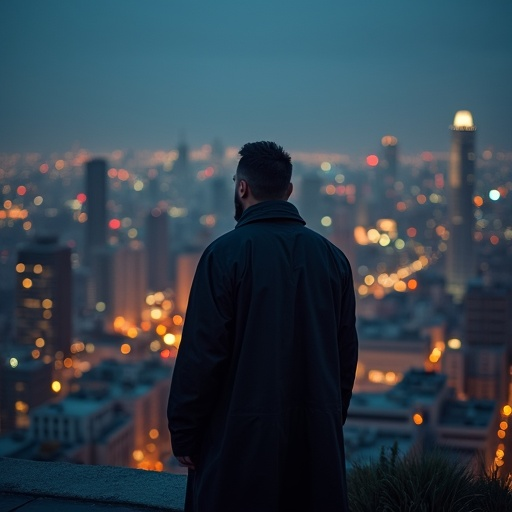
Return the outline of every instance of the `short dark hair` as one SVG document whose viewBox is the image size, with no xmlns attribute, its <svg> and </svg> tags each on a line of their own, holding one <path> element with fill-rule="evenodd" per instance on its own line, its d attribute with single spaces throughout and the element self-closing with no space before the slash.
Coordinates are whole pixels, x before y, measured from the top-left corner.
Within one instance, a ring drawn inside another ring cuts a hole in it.
<svg viewBox="0 0 512 512">
<path fill-rule="evenodd" d="M 273 142 L 265 141 L 246 143 L 239 151 L 240 158 L 237 169 L 237 175 L 246 180 L 250 187 L 253 195 L 258 200 L 281 199 L 286 193 L 291 180 L 292 170 L 291 157 L 282 147 Z"/>
</svg>

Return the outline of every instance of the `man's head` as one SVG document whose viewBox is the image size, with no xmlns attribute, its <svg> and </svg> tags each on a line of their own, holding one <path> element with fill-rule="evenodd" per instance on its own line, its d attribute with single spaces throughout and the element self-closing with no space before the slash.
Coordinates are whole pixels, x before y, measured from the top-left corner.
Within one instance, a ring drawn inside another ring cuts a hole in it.
<svg viewBox="0 0 512 512">
<path fill-rule="evenodd" d="M 274 142 L 262 141 L 245 144 L 239 152 L 241 157 L 237 169 L 235 177 L 235 220 L 238 220 L 246 208 L 259 202 L 270 200 L 288 200 L 293 188 L 291 183 L 292 165 L 290 155 Z"/>
</svg>

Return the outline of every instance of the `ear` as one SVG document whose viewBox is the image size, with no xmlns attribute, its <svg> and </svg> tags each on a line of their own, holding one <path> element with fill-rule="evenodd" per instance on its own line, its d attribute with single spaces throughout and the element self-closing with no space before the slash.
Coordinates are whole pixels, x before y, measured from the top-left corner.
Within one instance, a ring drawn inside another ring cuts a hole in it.
<svg viewBox="0 0 512 512">
<path fill-rule="evenodd" d="M 238 189 L 240 198 L 247 198 L 249 193 L 249 187 L 246 181 L 242 179 L 240 179 L 238 185 Z"/>
<path fill-rule="evenodd" d="M 293 191 L 293 184 L 290 182 L 287 189 L 285 196 L 286 200 L 289 198 Z"/>
</svg>

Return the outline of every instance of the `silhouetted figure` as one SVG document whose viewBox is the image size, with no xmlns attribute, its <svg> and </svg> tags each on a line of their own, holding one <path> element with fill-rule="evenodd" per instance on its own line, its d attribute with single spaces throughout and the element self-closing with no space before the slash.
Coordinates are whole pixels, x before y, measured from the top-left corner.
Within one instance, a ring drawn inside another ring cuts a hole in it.
<svg viewBox="0 0 512 512">
<path fill-rule="evenodd" d="M 235 177 L 235 229 L 216 240 L 207 248 L 199 261 L 191 291 L 182 339 L 174 371 L 168 409 L 168 417 L 174 454 L 189 470 L 185 510 L 205 512 L 348 511 L 346 488 L 343 428 L 351 398 L 357 359 L 357 336 L 355 326 L 355 300 L 351 270 L 345 255 L 329 241 L 307 227 L 295 207 L 287 201 L 292 191 L 290 156 L 273 142 L 257 142 L 243 145 Z"/>
</svg>

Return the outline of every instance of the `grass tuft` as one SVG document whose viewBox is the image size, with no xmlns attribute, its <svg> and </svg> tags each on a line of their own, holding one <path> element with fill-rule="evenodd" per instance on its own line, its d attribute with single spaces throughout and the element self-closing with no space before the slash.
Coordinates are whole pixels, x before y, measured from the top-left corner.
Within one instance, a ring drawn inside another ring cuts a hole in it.
<svg viewBox="0 0 512 512">
<path fill-rule="evenodd" d="M 366 463 L 354 464 L 347 476 L 350 508 L 352 512 L 496 512 L 512 511 L 512 476 L 501 477 L 497 468 L 476 476 L 461 462 L 448 457 L 438 450 L 403 456 L 399 455 L 396 443 L 392 448 L 382 449 L 378 460 Z"/>
</svg>

